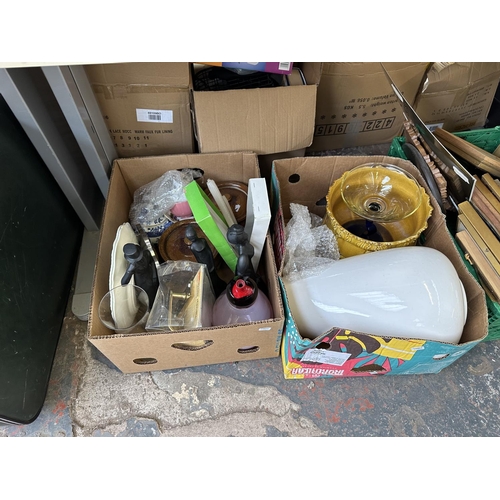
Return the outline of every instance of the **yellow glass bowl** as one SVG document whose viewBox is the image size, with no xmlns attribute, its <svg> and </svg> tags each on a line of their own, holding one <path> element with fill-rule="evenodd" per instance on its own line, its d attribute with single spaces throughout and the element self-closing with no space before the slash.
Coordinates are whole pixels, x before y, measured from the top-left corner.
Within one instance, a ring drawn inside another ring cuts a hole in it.
<svg viewBox="0 0 500 500">
<path fill-rule="evenodd" d="M 420 235 L 428 227 L 428 220 L 433 210 L 429 197 L 422 186 L 419 186 L 421 202 L 417 210 L 404 219 L 389 223 L 377 222 L 390 233 L 393 241 L 381 242 L 376 242 L 361 238 L 346 230 L 342 225 L 354 220 L 359 220 L 359 216 L 352 212 L 343 199 L 341 191 L 342 183 L 349 170 L 330 186 L 326 199 L 326 213 L 323 221 L 333 232 L 337 239 L 341 257 L 346 257 L 363 254 L 369 252 L 393 248 L 415 245 Z"/>
</svg>

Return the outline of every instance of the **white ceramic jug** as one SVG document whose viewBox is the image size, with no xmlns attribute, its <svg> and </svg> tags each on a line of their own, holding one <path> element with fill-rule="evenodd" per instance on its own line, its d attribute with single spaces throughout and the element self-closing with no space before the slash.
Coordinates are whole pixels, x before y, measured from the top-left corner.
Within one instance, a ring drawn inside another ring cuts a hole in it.
<svg viewBox="0 0 500 500">
<path fill-rule="evenodd" d="M 303 337 L 314 338 L 335 326 L 375 335 L 430 340 L 452 343 L 459 343 L 467 315 L 467 300 L 464 288 L 452 263 L 444 254 L 432 248 L 412 246 L 383 250 L 345 258 L 328 265 L 319 275 L 293 281 L 283 280 L 291 312 L 299 331 Z"/>
</svg>

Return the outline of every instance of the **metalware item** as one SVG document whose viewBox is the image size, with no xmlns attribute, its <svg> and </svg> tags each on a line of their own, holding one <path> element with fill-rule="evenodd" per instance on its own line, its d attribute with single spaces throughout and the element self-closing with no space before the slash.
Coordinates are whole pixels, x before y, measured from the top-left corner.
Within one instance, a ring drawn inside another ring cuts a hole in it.
<svg viewBox="0 0 500 500">
<path fill-rule="evenodd" d="M 445 212 L 445 210 L 441 196 L 441 194 L 433 175 L 430 169 L 424 159 L 420 154 L 416 148 L 416 147 L 407 143 L 402 144 L 402 148 L 405 154 L 410 161 L 418 168 L 420 172 L 423 176 L 431 192 L 437 201 L 443 213 Z"/>
<path fill-rule="evenodd" d="M 191 242 L 186 233 L 187 228 L 191 226 L 195 229 L 198 238 L 203 238 L 207 240 L 207 243 L 212 254 L 214 256 L 215 266 L 220 262 L 219 254 L 194 219 L 187 219 L 176 222 L 163 233 L 158 243 L 158 251 L 163 261 L 189 260 L 196 263 L 196 259 L 190 247 Z"/>
<path fill-rule="evenodd" d="M 451 169 L 451 171 L 461 179 L 463 191 L 458 193 L 453 183 L 450 183 L 449 188 L 450 190 L 449 197 L 458 211 L 458 204 L 471 198 L 474 187 L 476 182 L 472 174 L 454 157 L 450 153 L 440 142 L 419 117 L 405 98 L 400 92 L 382 63 L 380 63 L 385 74 L 391 86 L 403 109 L 403 113 L 408 121 L 412 122 L 415 127 L 429 146 L 440 160 L 444 164 Z"/>
</svg>

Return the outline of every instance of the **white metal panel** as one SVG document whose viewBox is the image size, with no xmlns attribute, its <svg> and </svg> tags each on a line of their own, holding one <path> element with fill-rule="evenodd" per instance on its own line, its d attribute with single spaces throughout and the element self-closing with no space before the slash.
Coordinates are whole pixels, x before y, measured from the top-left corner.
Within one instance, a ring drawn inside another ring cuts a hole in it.
<svg viewBox="0 0 500 500">
<path fill-rule="evenodd" d="M 76 139 L 100 189 L 104 197 L 106 197 L 109 185 L 109 177 L 113 160 L 117 157 L 116 151 L 104 123 L 94 96 L 82 67 L 55 66 L 41 68 Z"/>
</svg>

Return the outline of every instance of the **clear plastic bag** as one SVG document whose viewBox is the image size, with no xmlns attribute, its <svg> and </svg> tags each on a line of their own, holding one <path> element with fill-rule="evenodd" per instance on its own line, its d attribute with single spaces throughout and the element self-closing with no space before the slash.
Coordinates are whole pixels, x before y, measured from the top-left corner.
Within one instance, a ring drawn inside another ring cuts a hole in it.
<svg viewBox="0 0 500 500">
<path fill-rule="evenodd" d="M 307 207 L 299 204 L 290 203 L 290 209 L 292 217 L 285 228 L 285 261 L 282 275 L 290 281 L 319 274 L 323 270 L 325 265 L 340 259 L 340 255 L 336 238 L 333 232 L 325 225 L 320 217 L 315 214 L 310 213 Z"/>
<path fill-rule="evenodd" d="M 167 172 L 157 179 L 137 189 L 134 193 L 134 198 L 129 213 L 130 223 L 137 233 L 140 224 L 151 238 L 157 238 L 176 219 L 171 215 L 172 208 L 176 205 L 187 201 L 184 192 L 184 187 L 191 182 L 201 176 L 198 169 L 183 169 L 181 170 L 172 170 Z"/>
<path fill-rule="evenodd" d="M 167 261 L 160 265 L 158 271 L 159 287 L 146 324 L 146 331 L 174 331 L 207 327 L 212 326 L 212 314 L 215 298 L 209 279 L 207 265 L 190 261 L 180 260 L 178 261 Z"/>
</svg>

